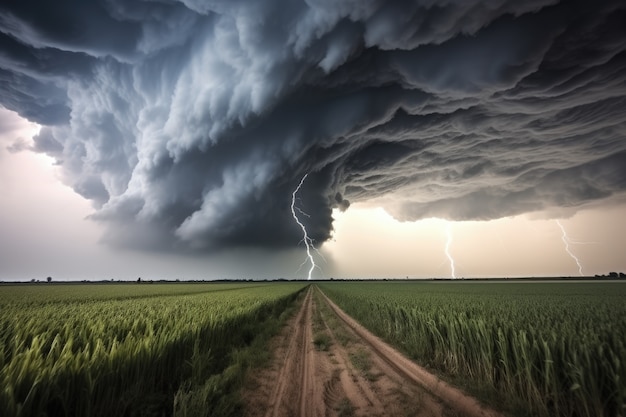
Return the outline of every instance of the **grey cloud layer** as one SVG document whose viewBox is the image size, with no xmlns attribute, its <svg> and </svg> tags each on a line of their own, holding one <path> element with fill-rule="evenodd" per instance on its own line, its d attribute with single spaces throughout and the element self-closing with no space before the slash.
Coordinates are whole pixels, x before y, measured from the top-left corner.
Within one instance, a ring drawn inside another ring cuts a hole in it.
<svg viewBox="0 0 626 417">
<path fill-rule="evenodd" d="M 300 236 L 289 211 L 291 192 L 305 173 L 310 172 L 298 202 L 311 215 L 306 224 L 318 242 L 330 237 L 332 207 L 346 208 L 350 202 L 386 198 L 389 211 L 403 221 L 435 216 L 457 219 L 490 219 L 556 207 L 572 207 L 622 196 L 626 189 L 626 6 L 621 1 L 577 2 L 496 0 L 451 2 L 445 0 L 407 1 L 147 1 L 111 0 L 87 3 L 78 0 L 59 3 L 27 1 L 0 6 L 0 104 L 45 127 L 35 139 L 34 150 L 52 155 L 62 164 L 65 181 L 98 208 L 93 218 L 108 225 L 107 240 L 118 245 L 163 250 L 215 249 L 225 246 L 286 246 L 298 244 Z"/>
</svg>

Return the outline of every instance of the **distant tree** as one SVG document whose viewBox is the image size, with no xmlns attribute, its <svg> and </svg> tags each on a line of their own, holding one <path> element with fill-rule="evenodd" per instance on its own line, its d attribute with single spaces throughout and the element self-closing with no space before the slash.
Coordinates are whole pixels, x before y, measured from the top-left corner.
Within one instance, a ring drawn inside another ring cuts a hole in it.
<svg viewBox="0 0 626 417">
<path fill-rule="evenodd" d="M 620 272 L 619 275 L 620 278 L 626 278 L 626 274 L 624 272 Z"/>
<path fill-rule="evenodd" d="M 616 278 L 620 275 L 616 272 L 610 272 L 609 275 L 609 277 L 614 278 Z"/>
<path fill-rule="evenodd" d="M 48 276 L 47 278 L 47 282 L 50 283 L 52 281 L 52 277 Z"/>
<path fill-rule="evenodd" d="M 141 278 L 140 276 L 137 280 L 137 283 L 141 283 Z"/>
</svg>

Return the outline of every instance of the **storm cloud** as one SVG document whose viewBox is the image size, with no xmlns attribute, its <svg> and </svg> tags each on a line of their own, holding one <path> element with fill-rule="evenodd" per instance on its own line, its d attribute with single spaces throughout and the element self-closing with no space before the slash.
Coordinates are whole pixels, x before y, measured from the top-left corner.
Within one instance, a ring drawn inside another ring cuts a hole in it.
<svg viewBox="0 0 626 417">
<path fill-rule="evenodd" d="M 292 191 L 307 172 L 298 203 L 311 217 L 305 219 L 310 236 L 320 243 L 332 235 L 332 208 L 346 209 L 351 202 L 378 201 L 399 220 L 439 217 L 456 220 L 485 220 L 561 207 L 572 209 L 625 196 L 626 182 L 626 5 L 623 1 L 529 1 L 499 0 L 454 2 L 446 0 L 398 1 L 331 0 L 295 1 L 268 0 L 164 1 L 109 0 L 48 2 L 23 0 L 0 5 L 0 104 L 43 126 L 30 149 L 53 156 L 61 166 L 65 182 L 94 205 L 93 219 L 107 226 L 106 240 L 113 245 L 155 250 L 202 251 L 244 246 L 277 247 L 297 246 L 301 237 L 289 210 Z"/>
</svg>

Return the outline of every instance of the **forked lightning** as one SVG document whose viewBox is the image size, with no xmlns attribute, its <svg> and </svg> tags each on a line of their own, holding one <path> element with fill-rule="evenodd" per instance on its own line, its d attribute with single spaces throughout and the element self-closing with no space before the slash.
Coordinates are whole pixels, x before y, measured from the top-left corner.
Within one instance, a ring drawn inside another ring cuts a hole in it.
<svg viewBox="0 0 626 417">
<path fill-rule="evenodd" d="M 446 230 L 447 238 L 445 249 L 445 253 L 450 263 L 451 272 L 451 276 L 454 280 L 456 278 L 455 265 L 454 259 L 453 258 L 450 252 L 450 247 L 452 243 L 452 235 L 451 224 L 449 223 L 448 222 Z"/>
<path fill-rule="evenodd" d="M 311 280 L 312 275 L 313 271 L 317 266 L 315 263 L 313 255 L 310 249 L 316 250 L 316 248 L 314 247 L 312 239 L 309 237 L 305 226 L 299 219 L 296 213 L 297 212 L 307 217 L 310 216 L 299 208 L 295 206 L 297 197 L 297 194 L 308 175 L 308 173 L 302 177 L 300 182 L 292 194 L 291 208 L 291 212 L 294 219 L 298 225 L 301 229 L 303 234 L 303 239 L 301 240 L 305 243 L 306 249 L 307 257 L 301 265 L 300 268 L 310 261 L 311 266 L 308 272 L 308 280 Z"/>
<path fill-rule="evenodd" d="M 557 225 L 558 225 L 562 232 L 562 234 L 561 238 L 565 246 L 565 250 L 569 255 L 576 263 L 578 267 L 580 276 L 583 276 L 583 268 L 581 263 L 577 257 L 571 252 L 569 245 L 570 243 L 574 243 L 567 235 L 566 231 L 564 227 L 560 222 L 559 220 L 556 220 Z"/>
</svg>

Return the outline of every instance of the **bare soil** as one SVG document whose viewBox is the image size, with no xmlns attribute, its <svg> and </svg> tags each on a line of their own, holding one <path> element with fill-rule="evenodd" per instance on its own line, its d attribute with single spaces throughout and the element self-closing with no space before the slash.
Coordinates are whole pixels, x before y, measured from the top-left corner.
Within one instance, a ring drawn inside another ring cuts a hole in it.
<svg viewBox="0 0 626 417">
<path fill-rule="evenodd" d="M 478 401 L 434 376 L 371 333 L 346 314 L 316 288 L 310 288 L 307 293 L 298 312 L 273 342 L 274 358 L 269 367 L 256 372 L 248 378 L 243 394 L 247 417 L 284 417 L 411 416 L 442 416 L 501 417 L 499 413 L 484 407 Z"/>
</svg>

